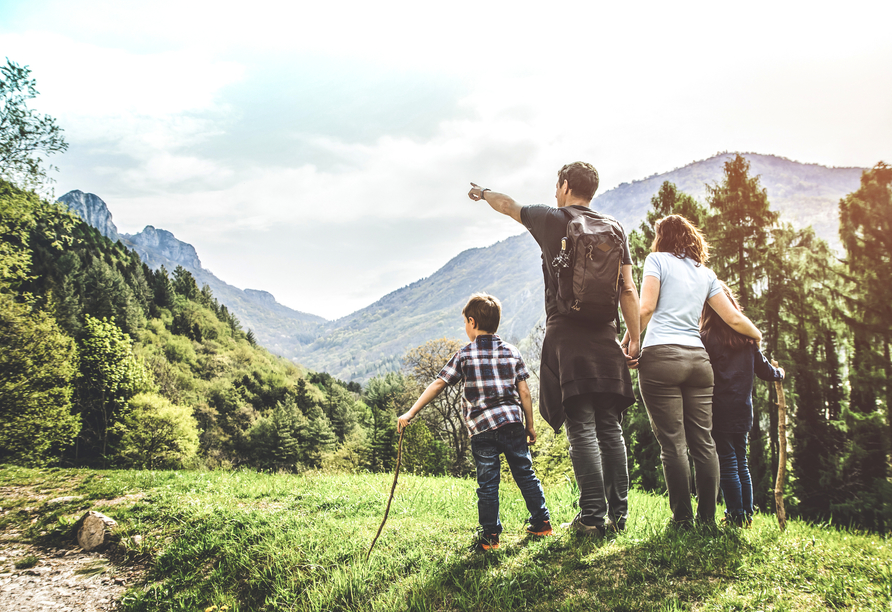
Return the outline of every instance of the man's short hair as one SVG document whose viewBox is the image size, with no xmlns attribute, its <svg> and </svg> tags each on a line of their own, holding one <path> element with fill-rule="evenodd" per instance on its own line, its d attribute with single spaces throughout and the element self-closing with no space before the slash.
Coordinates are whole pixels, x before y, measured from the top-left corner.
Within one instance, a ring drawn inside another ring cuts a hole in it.
<svg viewBox="0 0 892 612">
<path fill-rule="evenodd" d="M 562 185 L 564 181 L 567 181 L 569 189 L 572 191 L 574 196 L 590 201 L 593 197 L 599 186 L 599 176 L 597 171 L 591 164 L 584 162 L 573 162 L 562 167 L 558 174 L 558 186 Z"/>
<path fill-rule="evenodd" d="M 483 331 L 493 333 L 497 332 L 500 321 L 501 311 L 501 304 L 498 298 L 482 292 L 477 292 L 471 296 L 462 311 L 463 316 L 467 319 L 473 318 L 477 325 L 477 329 Z"/>
</svg>

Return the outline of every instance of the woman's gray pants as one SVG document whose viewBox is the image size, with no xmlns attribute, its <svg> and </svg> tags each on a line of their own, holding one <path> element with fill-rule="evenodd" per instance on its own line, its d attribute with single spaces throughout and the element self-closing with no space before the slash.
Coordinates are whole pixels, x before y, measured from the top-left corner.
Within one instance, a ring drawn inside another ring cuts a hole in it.
<svg viewBox="0 0 892 612">
<path fill-rule="evenodd" d="M 653 345 L 644 349 L 639 360 L 639 385 L 654 433 L 661 446 L 661 457 L 673 519 L 678 524 L 689 524 L 694 518 L 691 499 L 691 474 L 687 454 L 688 450 L 694 465 L 698 502 L 697 517 L 705 523 L 714 522 L 719 484 L 719 465 L 715 445 L 711 435 L 712 419 L 713 372 L 707 353 L 703 348 L 674 345 Z"/>
</svg>

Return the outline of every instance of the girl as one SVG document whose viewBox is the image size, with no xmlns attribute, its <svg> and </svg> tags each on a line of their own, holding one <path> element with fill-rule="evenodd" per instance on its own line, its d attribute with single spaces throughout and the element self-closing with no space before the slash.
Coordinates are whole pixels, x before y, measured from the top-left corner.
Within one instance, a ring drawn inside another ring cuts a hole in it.
<svg viewBox="0 0 892 612">
<path fill-rule="evenodd" d="M 720 484 L 726 506 L 725 522 L 737 526 L 750 526 L 753 512 L 753 499 L 751 478 L 747 463 L 747 435 L 753 424 L 752 392 L 754 373 L 764 380 L 782 380 L 785 374 L 783 368 L 774 368 L 762 354 L 756 341 L 735 331 L 723 321 L 708 304 L 703 308 L 700 326 L 700 334 L 711 362 L 715 382 L 712 405 L 713 425 L 712 436 L 715 442 L 720 465 Z M 718 282 L 733 306 L 740 312 L 740 307 L 734 295 L 724 282 Z"/>
</svg>

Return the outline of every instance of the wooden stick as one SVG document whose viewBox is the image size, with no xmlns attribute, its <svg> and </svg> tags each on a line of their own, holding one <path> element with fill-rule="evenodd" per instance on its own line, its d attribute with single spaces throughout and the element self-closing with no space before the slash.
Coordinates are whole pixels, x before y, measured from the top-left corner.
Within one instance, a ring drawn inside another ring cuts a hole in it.
<svg viewBox="0 0 892 612">
<path fill-rule="evenodd" d="M 779 525 L 781 531 L 784 531 L 786 526 L 786 517 L 783 496 L 783 488 L 785 476 L 786 456 L 787 441 L 786 438 L 786 408 L 784 391 L 782 381 L 778 380 L 775 383 L 777 395 L 779 447 L 778 456 L 778 469 L 774 492 L 776 508 L 776 514 Z M 775 360 L 772 360 L 772 364 L 776 369 L 779 363 Z"/>
<path fill-rule="evenodd" d="M 398 445 L 398 453 L 393 482 L 383 519 L 380 526 L 367 554 L 366 560 L 367 562 L 373 549 L 382 531 L 387 519 L 397 484 L 398 475 L 400 470 L 402 445 L 405 428 L 400 433 Z"/>
</svg>

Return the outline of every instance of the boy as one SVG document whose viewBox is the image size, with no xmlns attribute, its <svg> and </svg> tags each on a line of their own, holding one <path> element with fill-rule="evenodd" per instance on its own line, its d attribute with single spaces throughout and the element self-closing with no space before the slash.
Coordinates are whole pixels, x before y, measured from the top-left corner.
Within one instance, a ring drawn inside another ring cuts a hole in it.
<svg viewBox="0 0 892 612">
<path fill-rule="evenodd" d="M 533 420 L 531 396 L 526 381 L 529 375 L 519 351 L 513 346 L 502 341 L 496 334 L 500 320 L 501 305 L 498 299 L 485 293 L 474 293 L 462 310 L 467 335 L 471 342 L 455 354 L 410 409 L 398 419 L 398 431 L 402 431 L 419 411 L 434 399 L 448 385 L 464 381 L 463 416 L 471 438 L 471 448 L 477 470 L 479 534 L 473 550 L 484 551 L 498 548 L 502 526 L 499 519 L 500 454 L 504 454 L 513 476 L 521 491 L 530 514 L 526 532 L 535 535 L 547 535 L 552 533 L 549 514 L 540 482 L 534 474 L 528 446 L 535 443 L 536 437 Z"/>
</svg>

